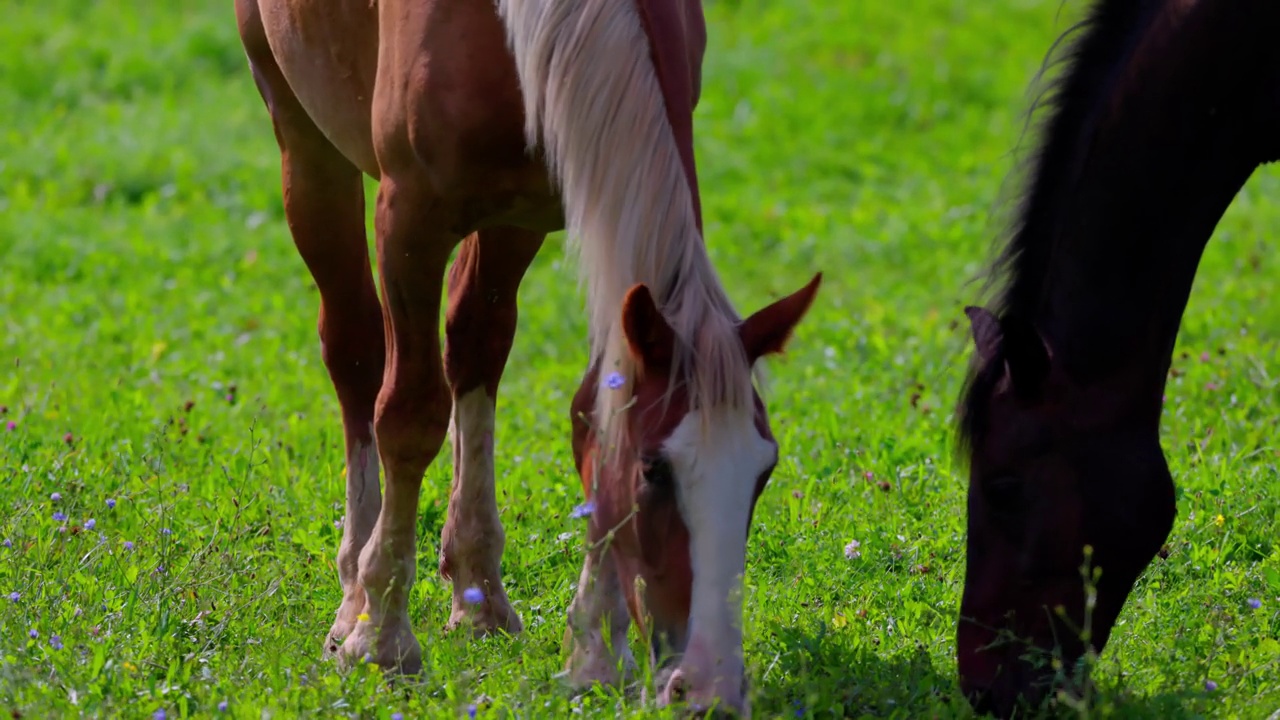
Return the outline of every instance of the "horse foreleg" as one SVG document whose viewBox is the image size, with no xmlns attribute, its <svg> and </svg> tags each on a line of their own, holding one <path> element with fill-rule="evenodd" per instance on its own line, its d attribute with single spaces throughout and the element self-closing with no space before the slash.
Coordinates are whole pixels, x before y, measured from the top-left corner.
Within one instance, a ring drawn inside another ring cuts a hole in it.
<svg viewBox="0 0 1280 720">
<path fill-rule="evenodd" d="M 450 272 L 446 318 L 445 370 L 452 392 L 453 481 L 445 525 L 442 531 L 439 572 L 453 583 L 451 628 L 469 620 L 478 635 L 498 629 L 513 633 L 523 630 L 520 618 L 510 605 L 501 580 L 501 561 L 505 540 L 496 502 L 494 467 L 494 427 L 497 389 L 514 339 L 517 315 L 517 290 L 527 268 L 542 245 L 543 235 L 509 228 L 485 230 L 464 240 Z"/>
<path fill-rule="evenodd" d="M 565 640 L 569 653 L 566 668 L 570 685 L 582 689 L 597 683 L 614 686 L 620 684 L 635 667 L 627 636 L 631 618 L 615 555 L 605 544 L 596 544 L 588 551 L 581 573 L 577 591 L 569 609 Z"/>
<path fill-rule="evenodd" d="M 416 178 L 393 178 L 384 172 L 379 189 L 375 222 L 379 268 L 386 308 L 387 368 L 376 406 L 374 425 L 378 448 L 386 476 L 384 501 L 376 523 L 359 559 L 359 580 L 365 592 L 366 606 L 355 629 L 343 645 L 342 654 L 349 660 L 365 659 L 412 675 L 421 668 L 421 650 L 409 623 L 408 602 L 416 568 L 416 527 L 419 496 L 424 473 L 439 451 L 447 434 L 451 400 L 442 365 L 439 334 L 439 314 L 444 272 L 454 240 L 440 231 L 440 205 Z"/>
</svg>

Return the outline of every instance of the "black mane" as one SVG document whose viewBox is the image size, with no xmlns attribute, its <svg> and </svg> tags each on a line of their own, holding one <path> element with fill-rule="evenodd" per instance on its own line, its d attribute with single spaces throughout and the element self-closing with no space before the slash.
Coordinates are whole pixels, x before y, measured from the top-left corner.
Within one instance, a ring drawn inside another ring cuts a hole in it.
<svg viewBox="0 0 1280 720">
<path fill-rule="evenodd" d="M 1000 286 L 990 309 L 999 316 L 1030 312 L 1040 299 L 1059 236 L 1057 230 L 1064 199 L 1068 197 L 1079 176 L 1104 99 L 1109 96 L 1141 33 L 1137 32 L 1158 9 L 1158 0 L 1096 0 L 1082 20 L 1069 28 L 1054 42 L 1032 86 L 1039 86 L 1027 115 L 1028 126 L 1043 118 L 1038 146 L 1022 165 L 1027 180 L 1002 247 L 986 274 L 987 289 Z M 977 432 L 984 424 L 985 401 L 1001 377 L 1002 362 L 991 362 L 985 371 L 972 370 L 963 390 L 959 414 L 960 447 L 971 446 Z M 1055 77 L 1045 82 L 1044 77 L 1055 69 Z"/>
</svg>

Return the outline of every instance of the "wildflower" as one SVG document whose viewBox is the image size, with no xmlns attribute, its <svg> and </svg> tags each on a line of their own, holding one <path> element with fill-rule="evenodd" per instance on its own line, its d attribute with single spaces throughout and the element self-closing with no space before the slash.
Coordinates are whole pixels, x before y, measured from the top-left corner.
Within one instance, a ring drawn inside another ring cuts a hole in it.
<svg viewBox="0 0 1280 720">
<path fill-rule="evenodd" d="M 1211 680 L 1206 680 L 1205 685 L 1205 690 L 1211 692 L 1218 690 L 1218 685 L 1215 681 Z"/>
<path fill-rule="evenodd" d="M 467 710 L 469 718 L 476 718 L 477 708 L 475 704 L 469 704 Z"/>
<path fill-rule="evenodd" d="M 166 527 L 161 529 L 161 534 L 167 536 L 171 535 L 171 531 L 170 529 Z"/>
<path fill-rule="evenodd" d="M 63 440 L 65 444 L 71 445 L 74 441 L 74 437 L 72 433 L 69 432 L 64 435 Z"/>
<path fill-rule="evenodd" d="M 15 591 L 10 593 L 9 598 L 12 602 L 18 602 L 21 596 L 19 592 Z"/>
<path fill-rule="evenodd" d="M 85 522 L 83 526 L 85 530 L 92 530 L 96 525 L 96 520 L 91 518 Z"/>
<path fill-rule="evenodd" d="M 51 501 L 58 501 L 62 500 L 62 495 L 58 492 L 53 492 L 50 496 Z"/>
<path fill-rule="evenodd" d="M 588 501 L 575 507 L 571 513 L 571 517 L 575 519 L 579 519 L 591 516 L 595 509 L 595 504 L 593 500 L 588 500 Z"/>
<path fill-rule="evenodd" d="M 620 389 L 626 382 L 625 377 L 620 373 L 615 371 L 610 373 L 606 378 L 605 383 L 608 388 L 612 390 Z"/>
<path fill-rule="evenodd" d="M 9 431 L 14 431 L 16 428 L 16 421 L 11 420 L 6 423 L 6 429 Z"/>
<path fill-rule="evenodd" d="M 343 528 L 343 524 L 341 519 L 337 520 L 333 520 L 335 521 L 333 523 L 336 530 L 340 530 Z"/>
<path fill-rule="evenodd" d="M 12 543 L 11 539 L 6 538 L 3 542 L 3 546 L 7 548 L 11 548 L 12 547 Z"/>
<path fill-rule="evenodd" d="M 55 650 L 59 650 L 63 649 L 64 645 L 59 635 L 52 635 L 49 641 L 51 647 Z"/>
<path fill-rule="evenodd" d="M 1247 604 L 1250 608 L 1255 610 L 1260 609 L 1262 603 L 1259 599 L 1255 598 L 1250 598 L 1247 600 Z"/>
<path fill-rule="evenodd" d="M 226 712 L 228 709 L 228 702 L 225 700 L 218 702 L 217 708 L 219 712 Z"/>
<path fill-rule="evenodd" d="M 464 591 L 463 596 L 464 601 L 473 605 L 478 604 L 484 600 L 484 594 L 478 587 L 469 587 Z"/>
<path fill-rule="evenodd" d="M 155 711 L 153 715 L 153 720 L 166 720 L 167 714 L 165 710 L 162 708 Z"/>
<path fill-rule="evenodd" d="M 1222 526 L 1225 522 L 1225 517 L 1221 514 L 1219 514 L 1213 518 L 1213 523 L 1218 526 Z"/>
<path fill-rule="evenodd" d="M 360 613 L 357 617 L 357 622 L 367 622 L 371 619 L 368 613 Z"/>
<path fill-rule="evenodd" d="M 392 713 L 389 720 L 403 720 L 404 714 L 398 711 Z"/>
<path fill-rule="evenodd" d="M 106 503 L 108 509 L 113 509 L 116 507 L 117 501 L 113 498 L 107 498 Z"/>
<path fill-rule="evenodd" d="M 36 629 L 32 628 L 28 633 L 30 638 L 35 639 L 39 637 L 39 633 Z"/>
<path fill-rule="evenodd" d="M 131 541 L 125 541 L 123 544 L 124 549 L 127 551 L 133 551 L 134 547 L 134 543 Z"/>
<path fill-rule="evenodd" d="M 67 515 L 61 511 L 57 511 L 52 515 L 52 519 L 57 522 L 65 522 L 67 519 Z"/>
<path fill-rule="evenodd" d="M 852 560 L 858 559 L 862 556 L 859 550 L 860 546 L 860 542 L 856 540 L 851 540 L 844 548 L 844 554 L 847 559 Z"/>
</svg>

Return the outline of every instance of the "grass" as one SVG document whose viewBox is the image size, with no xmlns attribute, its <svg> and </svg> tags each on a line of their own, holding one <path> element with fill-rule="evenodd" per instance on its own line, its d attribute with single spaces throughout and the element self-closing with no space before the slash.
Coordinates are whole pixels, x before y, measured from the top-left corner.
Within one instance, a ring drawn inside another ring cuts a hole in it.
<svg viewBox="0 0 1280 720">
<path fill-rule="evenodd" d="M 275 142 L 237 41 L 230 2 L 123 3 L 17 0 L 0 26 L 0 400 L 13 427 L 0 436 L 0 668 L 0 705 L 26 716 L 206 717 L 226 700 L 228 717 L 448 717 L 478 703 L 481 716 L 664 715 L 632 698 L 601 691 L 575 697 L 557 685 L 565 615 L 580 564 L 583 523 L 568 516 L 580 496 L 568 446 L 567 406 L 585 363 L 585 317 L 559 244 L 548 245 L 523 286 L 520 330 L 500 398 L 497 461 L 508 546 L 503 569 L 527 634 L 475 642 L 443 632 L 450 592 L 433 574 L 450 470 L 447 448 L 423 488 L 419 575 L 410 613 L 427 653 L 422 685 L 393 690 L 367 670 L 341 675 L 318 658 L 340 592 L 334 567 L 342 493 L 341 426 L 314 332 L 317 297 L 283 223 Z M 1027 85 L 1052 41 L 1082 9 L 1080 0 L 829 2 L 715 0 L 707 4 L 711 38 L 697 132 L 707 230 L 715 261 L 740 309 L 751 311 L 825 269 L 828 283 L 785 359 L 774 363 L 770 410 L 784 457 L 756 513 L 746 583 L 747 655 L 758 716 L 968 717 L 954 680 L 954 622 L 963 575 L 964 477 L 952 460 L 951 412 L 969 353 L 960 312 L 997 230 L 989 219 L 1019 135 Z M 1094 713 L 1130 717 L 1265 717 L 1280 705 L 1280 496 L 1275 437 L 1280 311 L 1271 297 L 1276 173 L 1260 170 L 1227 213 L 1204 259 L 1179 342 L 1162 437 L 1180 490 L 1170 555 L 1146 572 L 1097 671 L 1102 694 Z M 862 558 L 847 561 L 842 548 L 858 539 Z"/>
</svg>

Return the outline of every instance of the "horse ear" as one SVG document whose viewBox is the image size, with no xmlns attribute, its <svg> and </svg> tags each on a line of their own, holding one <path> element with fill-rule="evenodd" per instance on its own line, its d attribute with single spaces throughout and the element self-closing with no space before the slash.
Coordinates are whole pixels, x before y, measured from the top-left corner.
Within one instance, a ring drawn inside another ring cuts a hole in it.
<svg viewBox="0 0 1280 720">
<path fill-rule="evenodd" d="M 642 367 L 651 370 L 669 371 L 674 352 L 675 335 L 670 325 L 658 308 L 648 287 L 638 283 L 629 290 L 623 302 L 622 315 L 622 327 L 631 355 Z"/>
<path fill-rule="evenodd" d="M 1047 342 L 1031 322 L 1017 317 L 1000 318 L 984 308 L 971 306 L 964 309 L 970 320 L 976 350 L 983 363 L 1003 362 L 1006 378 L 1020 397 L 1033 398 L 1039 395 L 1051 369 L 1052 353 Z"/>
<path fill-rule="evenodd" d="M 748 317 L 739 327 L 739 336 L 751 364 L 761 357 L 782 352 L 795 328 L 811 307 L 822 280 L 822 273 L 818 272 L 807 285 L 794 293 L 778 300 Z"/>
<path fill-rule="evenodd" d="M 998 318 L 985 308 L 974 306 L 967 306 L 964 310 L 970 321 L 976 351 L 984 364 L 992 362 L 1000 352 L 1003 332 Z"/>
</svg>

